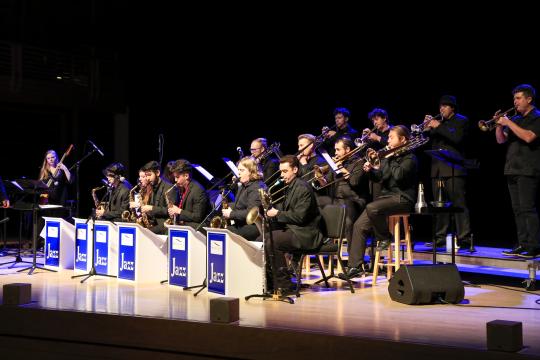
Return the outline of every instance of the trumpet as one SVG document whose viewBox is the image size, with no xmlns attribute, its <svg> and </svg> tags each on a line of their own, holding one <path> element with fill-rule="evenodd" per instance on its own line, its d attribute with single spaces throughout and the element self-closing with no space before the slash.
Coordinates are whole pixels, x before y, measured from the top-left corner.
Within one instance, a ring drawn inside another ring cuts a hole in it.
<svg viewBox="0 0 540 360">
<path fill-rule="evenodd" d="M 377 128 L 375 125 L 371 130 L 369 129 L 364 129 L 362 132 L 362 136 L 359 138 L 354 139 L 354 142 L 357 147 L 361 146 L 362 145 L 369 139 L 369 135 L 377 129 Z"/>
<path fill-rule="evenodd" d="M 492 119 L 488 120 L 480 120 L 478 123 L 478 127 L 479 127 L 481 131 L 486 131 L 484 132 L 490 131 L 496 128 L 497 124 L 497 122 L 500 118 L 505 116 L 509 114 L 511 112 L 516 110 L 515 106 L 501 113 L 500 110 L 496 112 Z"/>
<path fill-rule="evenodd" d="M 423 121 L 420 125 L 412 124 L 411 127 L 411 132 L 414 134 L 420 134 L 428 130 L 429 129 L 426 129 L 427 126 L 431 120 L 438 120 L 442 118 L 442 114 L 439 114 L 434 117 L 433 117 L 428 120 Z"/>
</svg>

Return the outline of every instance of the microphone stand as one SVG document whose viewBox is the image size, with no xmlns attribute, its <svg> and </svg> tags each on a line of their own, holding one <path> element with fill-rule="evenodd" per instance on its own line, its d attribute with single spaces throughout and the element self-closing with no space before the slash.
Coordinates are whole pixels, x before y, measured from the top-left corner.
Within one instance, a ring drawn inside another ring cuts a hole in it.
<svg viewBox="0 0 540 360">
<path fill-rule="evenodd" d="M 87 158 L 93 154 L 97 150 L 93 147 L 92 146 L 92 150 L 86 154 L 79 160 L 68 169 L 71 171 L 75 168 L 75 172 L 76 192 L 76 217 L 79 217 L 79 213 L 80 207 L 79 208 L 80 194 L 80 185 L 79 176 L 80 164 Z"/>
<path fill-rule="evenodd" d="M 91 268 L 88 273 L 84 274 L 71 276 L 72 279 L 85 276 L 85 278 L 79 282 L 82 283 L 92 276 L 98 275 L 101 276 L 116 278 L 117 276 L 107 274 L 103 274 L 97 273 L 95 266 L 94 256 L 96 244 L 96 233 L 95 229 L 96 215 L 96 209 L 92 209 L 92 212 L 88 219 L 87 218 L 86 225 L 92 219 L 92 249 L 90 258 L 91 264 Z M 109 203 L 110 201 L 110 193 L 109 188 L 105 195 L 100 199 L 100 204 L 104 200 L 107 195 L 109 195 Z"/>
<path fill-rule="evenodd" d="M 199 231 L 202 226 L 206 223 L 211 216 L 213 216 L 220 207 L 224 199 L 226 199 L 232 190 L 232 183 L 227 192 L 224 195 L 219 203 L 203 220 L 197 227 L 194 231 Z M 208 255 L 205 258 L 205 266 L 206 272 L 205 278 L 202 283 L 203 284 L 187 287 L 183 287 L 183 290 L 192 290 L 190 289 L 201 288 L 193 294 L 195 298 L 203 289 L 207 288 L 208 268 Z M 208 248 L 208 237 L 206 247 Z M 163 284 L 166 281 L 162 281 Z M 232 175 L 232 170 L 231 173 Z"/>
</svg>

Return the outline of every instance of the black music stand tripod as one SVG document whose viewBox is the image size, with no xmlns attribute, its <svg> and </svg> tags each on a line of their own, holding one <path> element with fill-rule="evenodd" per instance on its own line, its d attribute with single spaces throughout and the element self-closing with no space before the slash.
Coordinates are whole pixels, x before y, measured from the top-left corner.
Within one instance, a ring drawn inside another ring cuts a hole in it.
<svg viewBox="0 0 540 360">
<path fill-rule="evenodd" d="M 33 255 L 32 266 L 18 270 L 18 272 L 29 270 L 28 275 L 32 275 L 35 270 L 38 269 L 44 270 L 52 272 L 56 272 L 56 270 L 48 269 L 47 268 L 38 266 L 36 262 L 38 231 L 38 211 L 40 210 L 38 202 L 39 195 L 46 192 L 50 188 L 40 180 L 20 179 L 15 181 L 23 188 L 24 193 L 33 195 L 32 209 L 32 245 Z M 16 261 L 21 258 L 19 257 L 14 262 L 26 262 L 24 261 Z"/>
<path fill-rule="evenodd" d="M 92 219 L 92 249 L 90 259 L 91 263 L 91 267 L 88 273 L 85 274 L 75 275 L 71 277 L 72 279 L 80 277 L 85 277 L 79 282 L 83 284 L 86 280 L 92 276 L 97 276 L 95 275 L 115 278 L 117 276 L 105 274 L 101 274 L 96 271 L 94 257 L 96 242 L 96 233 L 95 228 L 96 216 L 96 212 L 95 214 L 96 209 L 92 209 L 92 212 L 86 222 L 87 223 Z M 100 199 L 99 203 L 101 203 L 105 197 L 110 192 L 108 192 Z"/>
<path fill-rule="evenodd" d="M 246 296 L 245 299 L 247 301 L 252 298 L 263 298 L 263 300 L 269 299 L 273 301 L 278 301 L 287 302 L 291 304 L 295 303 L 291 297 L 283 295 L 280 290 L 276 288 L 276 284 L 277 268 L 275 262 L 274 244 L 272 232 L 271 228 L 269 227 L 270 250 L 271 250 L 269 255 L 270 261 L 270 267 L 272 275 L 273 288 L 274 288 L 272 293 L 267 292 L 263 294 L 254 294 Z M 268 219 L 266 214 L 266 210 L 261 206 L 263 211 L 262 220 L 262 236 L 264 255 L 266 258 L 266 240 L 265 242 L 266 224 L 268 223 Z"/>
</svg>

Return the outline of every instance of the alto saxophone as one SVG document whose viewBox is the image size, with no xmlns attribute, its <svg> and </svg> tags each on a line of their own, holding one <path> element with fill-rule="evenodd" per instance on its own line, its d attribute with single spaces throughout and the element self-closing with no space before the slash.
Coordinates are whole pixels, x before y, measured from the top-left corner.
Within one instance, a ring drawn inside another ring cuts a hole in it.
<svg viewBox="0 0 540 360">
<path fill-rule="evenodd" d="M 106 203 L 104 202 L 100 202 L 96 194 L 97 191 L 101 190 L 107 186 L 104 185 L 99 187 L 94 188 L 91 190 L 91 194 L 93 199 L 96 210 L 105 210 Z"/>
<path fill-rule="evenodd" d="M 173 204 L 172 204 L 169 198 L 168 193 L 178 186 L 177 185 L 176 183 L 168 189 L 165 193 L 165 197 L 167 205 L 167 208 L 170 208 L 175 205 Z M 175 225 L 176 223 L 176 214 L 172 216 L 171 216 L 165 221 L 165 225 Z"/>
<path fill-rule="evenodd" d="M 126 222 L 136 222 L 139 216 L 136 208 L 131 208 L 128 210 L 124 210 L 121 215 L 122 220 Z M 129 197 L 129 201 L 131 202 L 135 202 L 135 196 L 134 191 L 138 188 L 140 187 L 140 183 L 136 184 L 131 190 L 130 188 Z"/>
<path fill-rule="evenodd" d="M 136 222 L 140 225 L 146 228 L 150 228 L 156 225 L 156 223 L 154 219 L 149 218 L 147 213 L 141 211 L 141 215 L 137 218 Z M 148 194 L 143 194 L 143 189 L 144 191 L 145 192 L 152 191 L 152 189 L 151 185 L 147 185 L 145 189 L 141 188 L 141 193 L 140 191 L 141 199 L 141 207 L 147 204 L 149 196 L 146 195 Z"/>
<path fill-rule="evenodd" d="M 210 223 L 210 227 L 213 228 L 227 228 L 228 224 L 228 220 L 222 216 L 216 215 L 211 219 Z M 222 190 L 221 194 L 222 198 L 221 203 L 221 208 L 223 209 L 227 209 L 229 208 L 228 201 L 225 195 L 225 190 Z"/>
</svg>

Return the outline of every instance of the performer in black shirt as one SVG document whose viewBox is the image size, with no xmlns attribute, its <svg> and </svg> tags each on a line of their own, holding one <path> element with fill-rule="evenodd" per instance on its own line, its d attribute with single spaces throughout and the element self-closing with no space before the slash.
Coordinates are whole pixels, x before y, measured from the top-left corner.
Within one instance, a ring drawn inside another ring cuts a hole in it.
<svg viewBox="0 0 540 360">
<path fill-rule="evenodd" d="M 507 177 L 507 181 L 516 224 L 518 245 L 510 251 L 504 251 L 503 254 L 509 256 L 518 256 L 529 259 L 540 256 L 540 227 L 536 203 L 538 187 L 540 182 L 540 144 L 539 140 L 540 132 L 540 111 L 534 106 L 535 94 L 535 89 L 526 83 L 513 89 L 514 106 L 518 114 L 511 119 L 506 116 L 500 117 L 497 122 L 496 133 L 496 139 L 499 144 L 508 143 L 504 173 Z"/>
<path fill-rule="evenodd" d="M 359 136 L 358 131 L 354 129 L 349 125 L 349 121 L 350 113 L 348 109 L 343 107 L 340 107 L 335 109 L 333 113 L 335 120 L 336 130 L 331 130 L 326 132 L 325 139 L 323 146 L 330 154 L 334 155 L 334 145 L 337 140 L 341 138 L 346 137 L 353 140 Z M 325 129 L 323 127 L 323 134 Z"/>
<path fill-rule="evenodd" d="M 96 209 L 96 217 L 99 219 L 114 221 L 122 221 L 122 212 L 129 209 L 129 193 L 131 186 L 125 178 L 125 167 L 120 163 L 112 163 L 103 170 L 103 173 L 106 177 L 109 185 L 108 194 L 104 200 L 104 201 L 108 203 L 106 209 Z"/>
<path fill-rule="evenodd" d="M 1 176 L 0 179 L 0 206 L 4 208 L 8 208 L 10 205 L 9 199 L 5 190 L 5 188 Z"/>
</svg>

